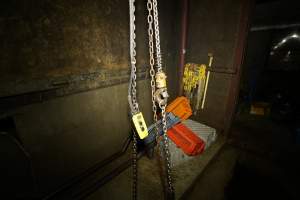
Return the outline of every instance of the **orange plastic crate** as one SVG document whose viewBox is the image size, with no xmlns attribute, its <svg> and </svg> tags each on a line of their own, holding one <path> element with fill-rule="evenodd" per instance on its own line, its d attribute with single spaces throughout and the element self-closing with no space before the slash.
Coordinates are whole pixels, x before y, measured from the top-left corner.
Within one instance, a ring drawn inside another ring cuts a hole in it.
<svg viewBox="0 0 300 200">
<path fill-rule="evenodd" d="M 192 110 L 190 106 L 189 100 L 185 97 L 182 96 L 177 98 L 167 106 L 166 110 L 167 112 L 171 112 L 176 116 L 180 118 L 181 120 L 185 120 L 189 118 L 192 114 Z"/>
<path fill-rule="evenodd" d="M 203 152 L 205 147 L 205 145 L 204 141 L 200 138 L 193 132 L 187 127 L 183 124 L 179 123 L 168 130 L 167 134 L 170 139 L 175 143 L 177 147 L 181 148 L 184 153 L 190 156 L 194 156 L 199 154 Z"/>
</svg>

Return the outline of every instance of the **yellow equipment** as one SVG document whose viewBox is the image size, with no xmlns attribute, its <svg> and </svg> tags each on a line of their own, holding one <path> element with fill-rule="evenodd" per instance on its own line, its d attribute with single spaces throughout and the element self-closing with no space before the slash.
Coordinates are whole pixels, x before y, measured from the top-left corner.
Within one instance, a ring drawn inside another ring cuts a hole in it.
<svg viewBox="0 0 300 200">
<path fill-rule="evenodd" d="M 146 124 L 142 113 L 140 112 L 138 113 L 137 113 L 132 116 L 132 120 L 136 129 L 137 132 L 141 140 L 142 139 L 143 139 L 148 136 L 148 132 Z"/>
<path fill-rule="evenodd" d="M 208 53 L 209 59 L 208 67 L 204 64 L 187 63 L 185 66 L 184 70 L 183 79 L 183 86 L 184 94 L 189 100 L 194 111 L 195 115 L 199 109 L 200 105 L 200 101 L 201 103 L 201 109 L 204 109 L 209 79 L 210 77 L 210 73 L 209 68 L 210 70 L 213 60 L 213 55 Z"/>
<path fill-rule="evenodd" d="M 207 67 L 203 64 L 201 65 L 193 63 L 187 63 L 185 66 L 184 71 L 183 84 L 184 94 L 190 101 L 194 110 L 198 110 L 200 102 L 202 98 L 205 84 L 206 76 L 206 71 Z M 194 97 L 195 93 L 197 94 L 197 99 L 196 101 Z"/>
</svg>

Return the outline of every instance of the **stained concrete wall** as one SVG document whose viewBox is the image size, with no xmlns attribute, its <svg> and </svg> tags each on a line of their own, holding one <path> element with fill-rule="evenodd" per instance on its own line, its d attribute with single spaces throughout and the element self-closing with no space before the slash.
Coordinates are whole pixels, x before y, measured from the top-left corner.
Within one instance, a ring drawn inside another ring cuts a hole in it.
<svg viewBox="0 0 300 200">
<path fill-rule="evenodd" d="M 120 150 L 123 143 L 130 133 L 128 113 L 127 92 L 129 73 L 129 32 L 128 1 L 121 0 L 55 1 L 41 0 L 43 1 L 6 1 L 1 5 L 0 20 L 2 43 L 0 47 L 0 97 L 10 96 L 32 91 L 54 89 L 54 94 L 61 93 L 57 97 L 20 107 L 15 107 L 0 114 L 4 116 L 8 116 L 14 119 L 18 136 L 25 148 L 31 155 L 34 172 L 38 186 L 37 193 L 42 195 L 54 190 L 71 178 L 105 158 Z M 168 84 L 171 97 L 175 96 L 177 82 L 176 78 L 177 54 L 178 29 L 179 24 L 177 19 L 179 6 L 177 1 L 167 0 L 159 2 L 161 35 L 161 46 L 163 54 L 163 66 L 167 70 L 169 79 Z M 148 49 L 146 19 L 146 5 L 144 1 L 137 1 L 136 18 L 137 22 L 137 65 L 140 70 L 145 70 L 148 74 Z M 64 81 L 78 75 L 80 80 L 82 74 L 93 74 L 102 70 L 121 75 L 124 82 L 118 82 L 110 86 L 110 82 L 119 76 L 97 76 L 84 83 L 90 91 L 76 91 L 76 87 L 81 88 L 80 84 L 75 87 L 71 95 L 66 90 Z M 138 97 L 148 125 L 152 122 L 151 117 L 151 101 L 149 76 L 145 75 L 138 82 Z M 53 81 L 59 83 L 61 79 L 63 83 L 59 91 L 55 91 L 56 87 L 48 86 Z M 99 79 L 104 83 L 99 90 Z"/>
</svg>

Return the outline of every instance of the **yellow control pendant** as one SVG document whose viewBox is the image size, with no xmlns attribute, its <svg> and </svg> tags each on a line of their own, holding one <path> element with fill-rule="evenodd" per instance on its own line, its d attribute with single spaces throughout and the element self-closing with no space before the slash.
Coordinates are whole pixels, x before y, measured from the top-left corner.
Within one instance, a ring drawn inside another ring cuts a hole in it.
<svg viewBox="0 0 300 200">
<path fill-rule="evenodd" d="M 143 117 L 143 115 L 140 111 L 139 113 L 137 113 L 132 116 L 132 120 L 136 129 L 137 132 L 141 140 L 142 139 L 143 139 L 148 136 L 148 133 L 147 126 Z"/>
</svg>

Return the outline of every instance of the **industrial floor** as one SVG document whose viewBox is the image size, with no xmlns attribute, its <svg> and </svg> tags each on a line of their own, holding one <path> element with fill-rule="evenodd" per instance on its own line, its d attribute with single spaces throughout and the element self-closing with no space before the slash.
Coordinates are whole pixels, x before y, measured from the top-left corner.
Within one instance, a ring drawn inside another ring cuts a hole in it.
<svg viewBox="0 0 300 200">
<path fill-rule="evenodd" d="M 191 159 L 184 163 L 180 165 L 173 167 L 174 187 L 176 191 L 175 195 L 178 200 L 189 187 L 197 180 L 197 176 L 204 170 L 207 165 L 214 157 L 220 150 L 223 146 L 225 141 L 223 137 L 219 137 L 215 143 L 209 148 L 200 156 L 194 159 Z M 155 158 L 150 160 L 145 156 L 138 161 L 138 199 L 148 200 L 153 199 L 163 199 L 163 188 L 161 182 L 160 170 L 159 169 Z M 100 188 L 86 199 L 90 200 L 103 199 L 108 199 L 112 200 L 117 199 L 132 199 L 131 189 L 132 181 L 132 170 L 133 169 L 129 168 L 112 180 Z"/>
<path fill-rule="evenodd" d="M 235 121 L 232 131 L 226 143 L 224 138 L 219 137 L 217 141 L 200 156 L 182 165 L 177 166 L 173 168 L 174 180 L 174 184 L 176 191 L 176 199 L 185 199 L 189 200 L 198 199 L 204 200 L 267 199 L 300 199 L 298 188 L 299 184 L 296 178 L 299 173 L 299 167 L 296 156 L 299 151 L 299 147 L 295 147 L 290 144 L 290 137 L 285 127 L 274 123 L 267 119 L 255 116 L 242 116 Z M 138 162 L 139 168 L 138 199 L 163 199 L 163 192 L 161 184 L 159 169 L 155 160 L 150 160 L 146 157 L 142 157 Z M 98 189 L 86 198 L 89 200 L 108 199 L 112 200 L 117 199 L 131 199 L 131 182 L 132 172 L 130 167 L 114 179 Z M 294 159 L 289 159 L 291 155 Z"/>
<path fill-rule="evenodd" d="M 267 117 L 243 114 L 237 116 L 233 125 L 231 133 L 226 143 L 216 156 L 202 172 L 194 183 L 185 193 L 181 199 L 225 200 L 282 199 L 288 200 L 291 199 L 300 199 L 299 188 L 300 184 L 298 179 L 299 175 L 299 153 L 300 148 L 293 143 L 293 139 L 289 127 L 284 124 L 278 123 L 271 120 Z"/>
<path fill-rule="evenodd" d="M 238 149 L 229 145 L 226 145 L 214 160 L 209 165 L 198 178 L 194 185 L 189 189 L 181 199 L 186 199 L 191 200 L 195 199 L 214 200 L 237 200 L 244 199 L 242 200 L 264 199 L 299 199 L 295 196 L 293 198 L 292 191 L 289 191 L 288 186 L 284 181 L 282 171 L 276 169 L 274 165 L 263 160 L 259 160 L 255 155 L 251 155 Z"/>
</svg>

